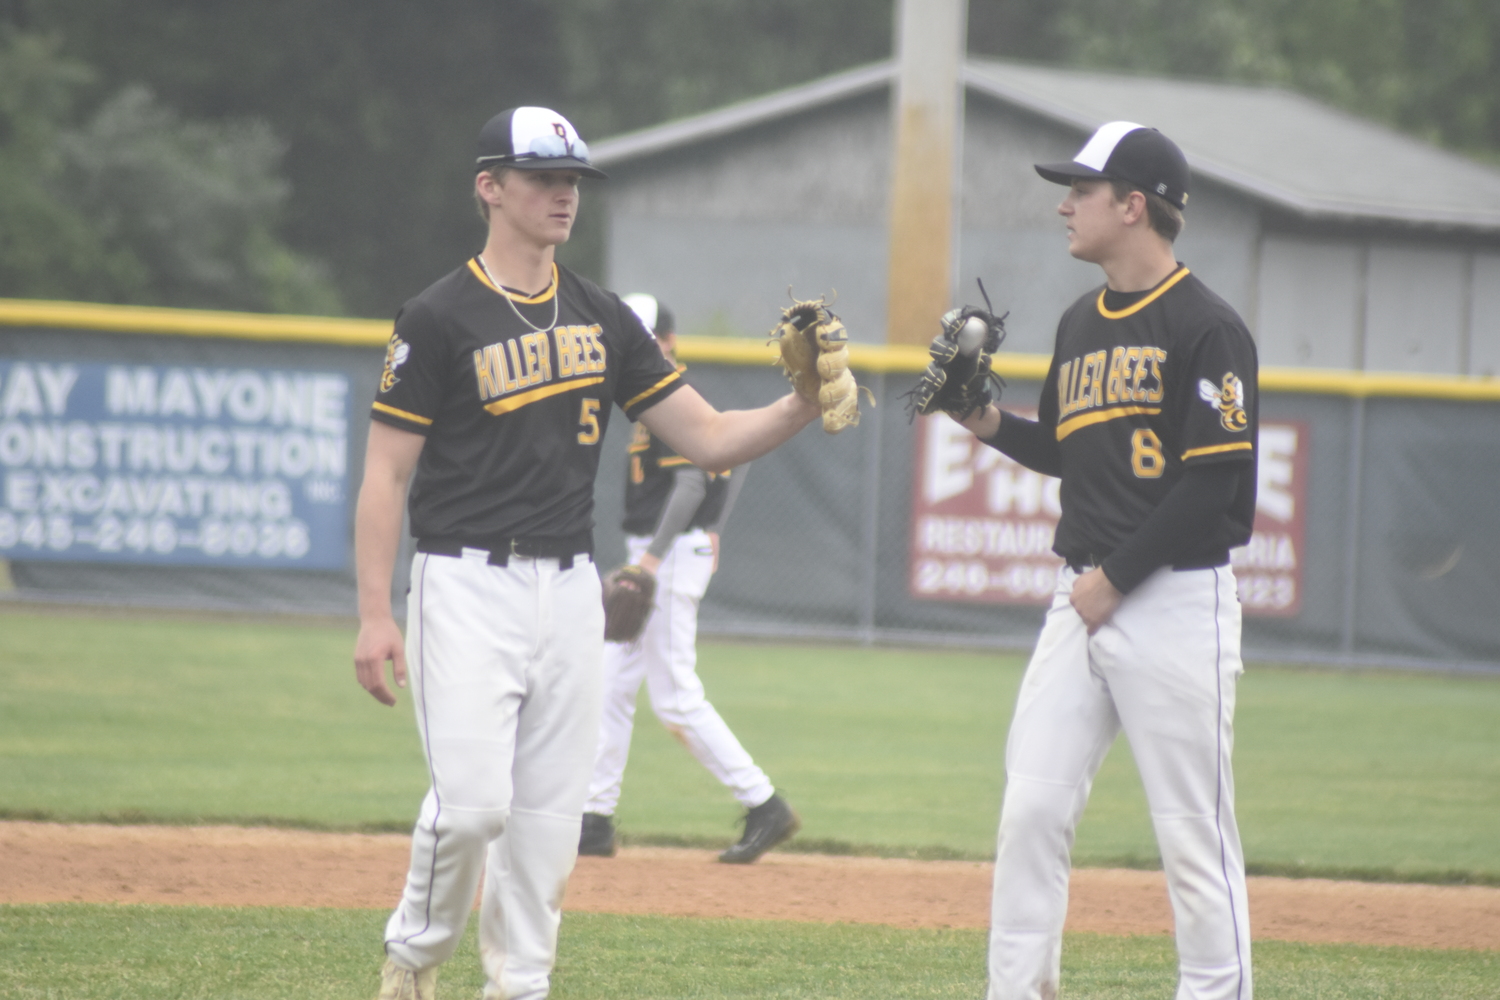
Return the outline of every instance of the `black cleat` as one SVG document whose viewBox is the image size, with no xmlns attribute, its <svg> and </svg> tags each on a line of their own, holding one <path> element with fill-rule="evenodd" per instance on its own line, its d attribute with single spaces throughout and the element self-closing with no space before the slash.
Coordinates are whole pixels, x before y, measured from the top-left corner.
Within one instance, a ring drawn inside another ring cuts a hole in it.
<svg viewBox="0 0 1500 1000">
<path fill-rule="evenodd" d="M 749 810 L 745 817 L 745 830 L 740 840 L 719 855 L 719 860 L 724 863 L 743 864 L 753 863 L 767 851 L 791 837 L 800 829 L 800 819 L 793 809 L 776 793 L 766 802 Z"/>
<path fill-rule="evenodd" d="M 578 851 L 579 855 L 606 857 L 612 857 L 616 854 L 618 843 L 613 823 L 612 816 L 598 813 L 583 813 L 582 826 Z"/>
</svg>

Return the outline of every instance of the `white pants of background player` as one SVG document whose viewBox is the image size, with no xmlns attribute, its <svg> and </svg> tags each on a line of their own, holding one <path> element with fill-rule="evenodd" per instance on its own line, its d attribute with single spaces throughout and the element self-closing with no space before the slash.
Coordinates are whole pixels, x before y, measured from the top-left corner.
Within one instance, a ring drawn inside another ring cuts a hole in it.
<svg viewBox="0 0 1500 1000">
<path fill-rule="evenodd" d="M 1068 599 L 1076 574 L 1065 568 L 1020 690 L 1006 749 L 1006 784 L 997 848 L 989 955 L 990 1000 L 1050 1000 L 1058 994 L 1061 937 L 1067 908 L 1071 847 L 1096 771 L 1122 728 L 1139 768 L 1165 870 L 1174 917 L 1180 972 L 1177 1000 L 1251 1000 L 1250 945 L 1242 851 L 1235 818 L 1231 758 L 1236 682 L 1243 669 L 1239 651 L 1241 617 L 1232 570 L 1223 568 L 1185 571 L 1159 570 L 1127 596 L 1109 623 L 1090 636 Z"/>
<path fill-rule="evenodd" d="M 697 529 L 680 534 L 658 569 L 655 608 L 640 638 L 633 643 L 606 643 L 602 729 L 585 811 L 613 815 L 618 803 L 631 740 L 638 691 L 644 678 L 655 715 L 747 809 L 763 804 L 774 792 L 772 785 L 707 699 L 696 669 L 697 612 L 713 571 L 712 547 L 706 530 Z M 627 537 L 629 561 L 635 563 L 650 545 L 650 537 Z"/>
<path fill-rule="evenodd" d="M 401 902 L 385 927 L 386 952 L 400 965 L 420 970 L 450 958 L 461 939 L 483 871 L 479 940 L 487 981 L 485 1000 L 546 997 L 555 956 L 562 895 L 575 862 L 583 803 L 598 730 L 603 622 L 599 576 L 588 556 L 576 556 L 573 568 L 561 570 L 557 559 L 512 558 L 506 567 L 489 566 L 483 553 L 467 549 L 463 557 L 418 554 L 413 562 L 406 643 L 409 674 L 418 727 L 432 780 L 413 833 L 411 866 Z"/>
</svg>

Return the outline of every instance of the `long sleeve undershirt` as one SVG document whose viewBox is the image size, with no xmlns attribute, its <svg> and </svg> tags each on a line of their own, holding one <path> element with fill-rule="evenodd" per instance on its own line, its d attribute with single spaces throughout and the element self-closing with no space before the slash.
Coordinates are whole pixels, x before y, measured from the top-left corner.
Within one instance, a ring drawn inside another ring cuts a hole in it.
<svg viewBox="0 0 1500 1000">
<path fill-rule="evenodd" d="M 673 488 L 665 504 L 655 533 L 647 551 L 658 559 L 664 559 L 675 540 L 688 526 L 707 494 L 707 477 L 703 471 L 693 466 L 685 466 L 675 471 Z"/>
<path fill-rule="evenodd" d="M 1227 513 L 1236 495 L 1240 462 L 1222 462 L 1188 467 L 1179 481 L 1133 534 L 1103 560 L 1102 570 L 1119 592 L 1128 593 L 1157 569 L 1172 564 L 1198 540 L 1211 532 Z M 1000 425 L 995 435 L 983 443 L 1000 451 L 1031 470 L 1056 477 L 1061 475 L 1061 457 L 1054 434 L 1039 422 L 1002 412 Z"/>
<path fill-rule="evenodd" d="M 1242 462 L 1220 462 L 1188 467 L 1179 480 L 1133 534 L 1103 560 L 1102 571 L 1121 594 L 1128 593 L 1159 568 L 1174 563 L 1199 540 L 1210 534 L 1226 515 L 1236 495 Z"/>
<path fill-rule="evenodd" d="M 707 495 L 708 475 L 696 467 L 688 466 L 676 470 L 672 491 L 665 504 L 655 533 L 647 551 L 658 559 L 664 559 L 678 535 L 687 529 Z M 712 533 L 721 533 L 742 486 L 748 466 L 742 466 L 729 476 L 722 508 L 714 523 L 705 529 Z"/>
</svg>

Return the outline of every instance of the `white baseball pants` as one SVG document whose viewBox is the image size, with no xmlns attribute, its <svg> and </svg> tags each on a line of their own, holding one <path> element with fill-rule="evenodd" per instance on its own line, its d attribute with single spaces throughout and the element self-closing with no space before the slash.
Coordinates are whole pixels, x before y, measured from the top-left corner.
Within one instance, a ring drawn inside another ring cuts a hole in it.
<svg viewBox="0 0 1500 1000">
<path fill-rule="evenodd" d="M 599 576 L 588 556 L 577 556 L 571 569 L 561 570 L 557 559 L 512 558 L 506 567 L 491 566 L 478 550 L 466 550 L 462 558 L 418 553 L 413 563 L 406 643 L 411 692 L 432 783 L 413 832 L 411 865 L 401 902 L 385 927 L 386 952 L 399 964 L 416 970 L 439 964 L 453 954 L 465 927 L 483 871 L 479 945 L 487 977 L 486 1000 L 538 1000 L 548 994 L 565 886 L 575 862 L 588 776 L 598 732 L 603 621 Z"/>
<path fill-rule="evenodd" d="M 697 614 L 713 570 L 712 546 L 706 530 L 698 529 L 680 534 L 658 570 L 655 607 L 640 638 L 633 643 L 605 643 L 604 700 L 602 728 L 585 810 L 612 816 L 617 806 L 630 745 L 638 690 L 645 679 L 653 711 L 670 733 L 748 809 L 769 800 L 775 789 L 707 699 L 696 669 Z M 630 562 L 636 562 L 649 546 L 651 538 L 631 536 L 626 539 Z"/>
<path fill-rule="evenodd" d="M 989 951 L 990 1000 L 1051 1000 L 1058 995 L 1062 930 L 1067 910 L 1071 847 L 1095 774 L 1122 728 L 1139 768 L 1163 861 L 1174 916 L 1179 963 L 1178 1000 L 1252 1000 L 1250 941 L 1242 851 L 1235 818 L 1231 758 L 1236 682 L 1243 669 L 1240 653 L 1241 614 L 1231 569 L 1159 570 L 1125 598 L 1110 622 L 1091 636 L 1068 600 L 1076 574 L 1064 568 L 1036 648 L 1021 685 L 1006 750 L 1006 786 L 998 836 Z"/>
</svg>

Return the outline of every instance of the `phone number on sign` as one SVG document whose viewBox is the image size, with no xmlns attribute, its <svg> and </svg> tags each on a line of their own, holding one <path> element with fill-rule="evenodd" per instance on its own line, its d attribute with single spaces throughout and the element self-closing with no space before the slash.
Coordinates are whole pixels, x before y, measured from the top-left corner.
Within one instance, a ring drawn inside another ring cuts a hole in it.
<svg viewBox="0 0 1500 1000">
<path fill-rule="evenodd" d="M 101 517 L 89 523 L 76 524 L 69 515 L 17 515 L 0 510 L 0 552 L 23 548 L 64 551 L 76 546 L 89 547 L 101 553 L 133 552 L 167 554 L 183 548 L 202 551 L 205 555 L 272 558 L 301 558 L 311 549 L 308 525 L 297 519 L 271 521 L 242 519 L 229 521 L 204 519 L 195 528 L 181 527 L 170 517 L 120 519 L 112 516 Z"/>
<path fill-rule="evenodd" d="M 1013 562 L 996 568 L 981 560 L 948 560 L 922 559 L 915 565 L 915 589 L 922 594 L 958 594 L 977 596 L 996 591 L 1018 598 L 1047 598 L 1055 591 L 1058 565 L 1023 562 Z"/>
</svg>

